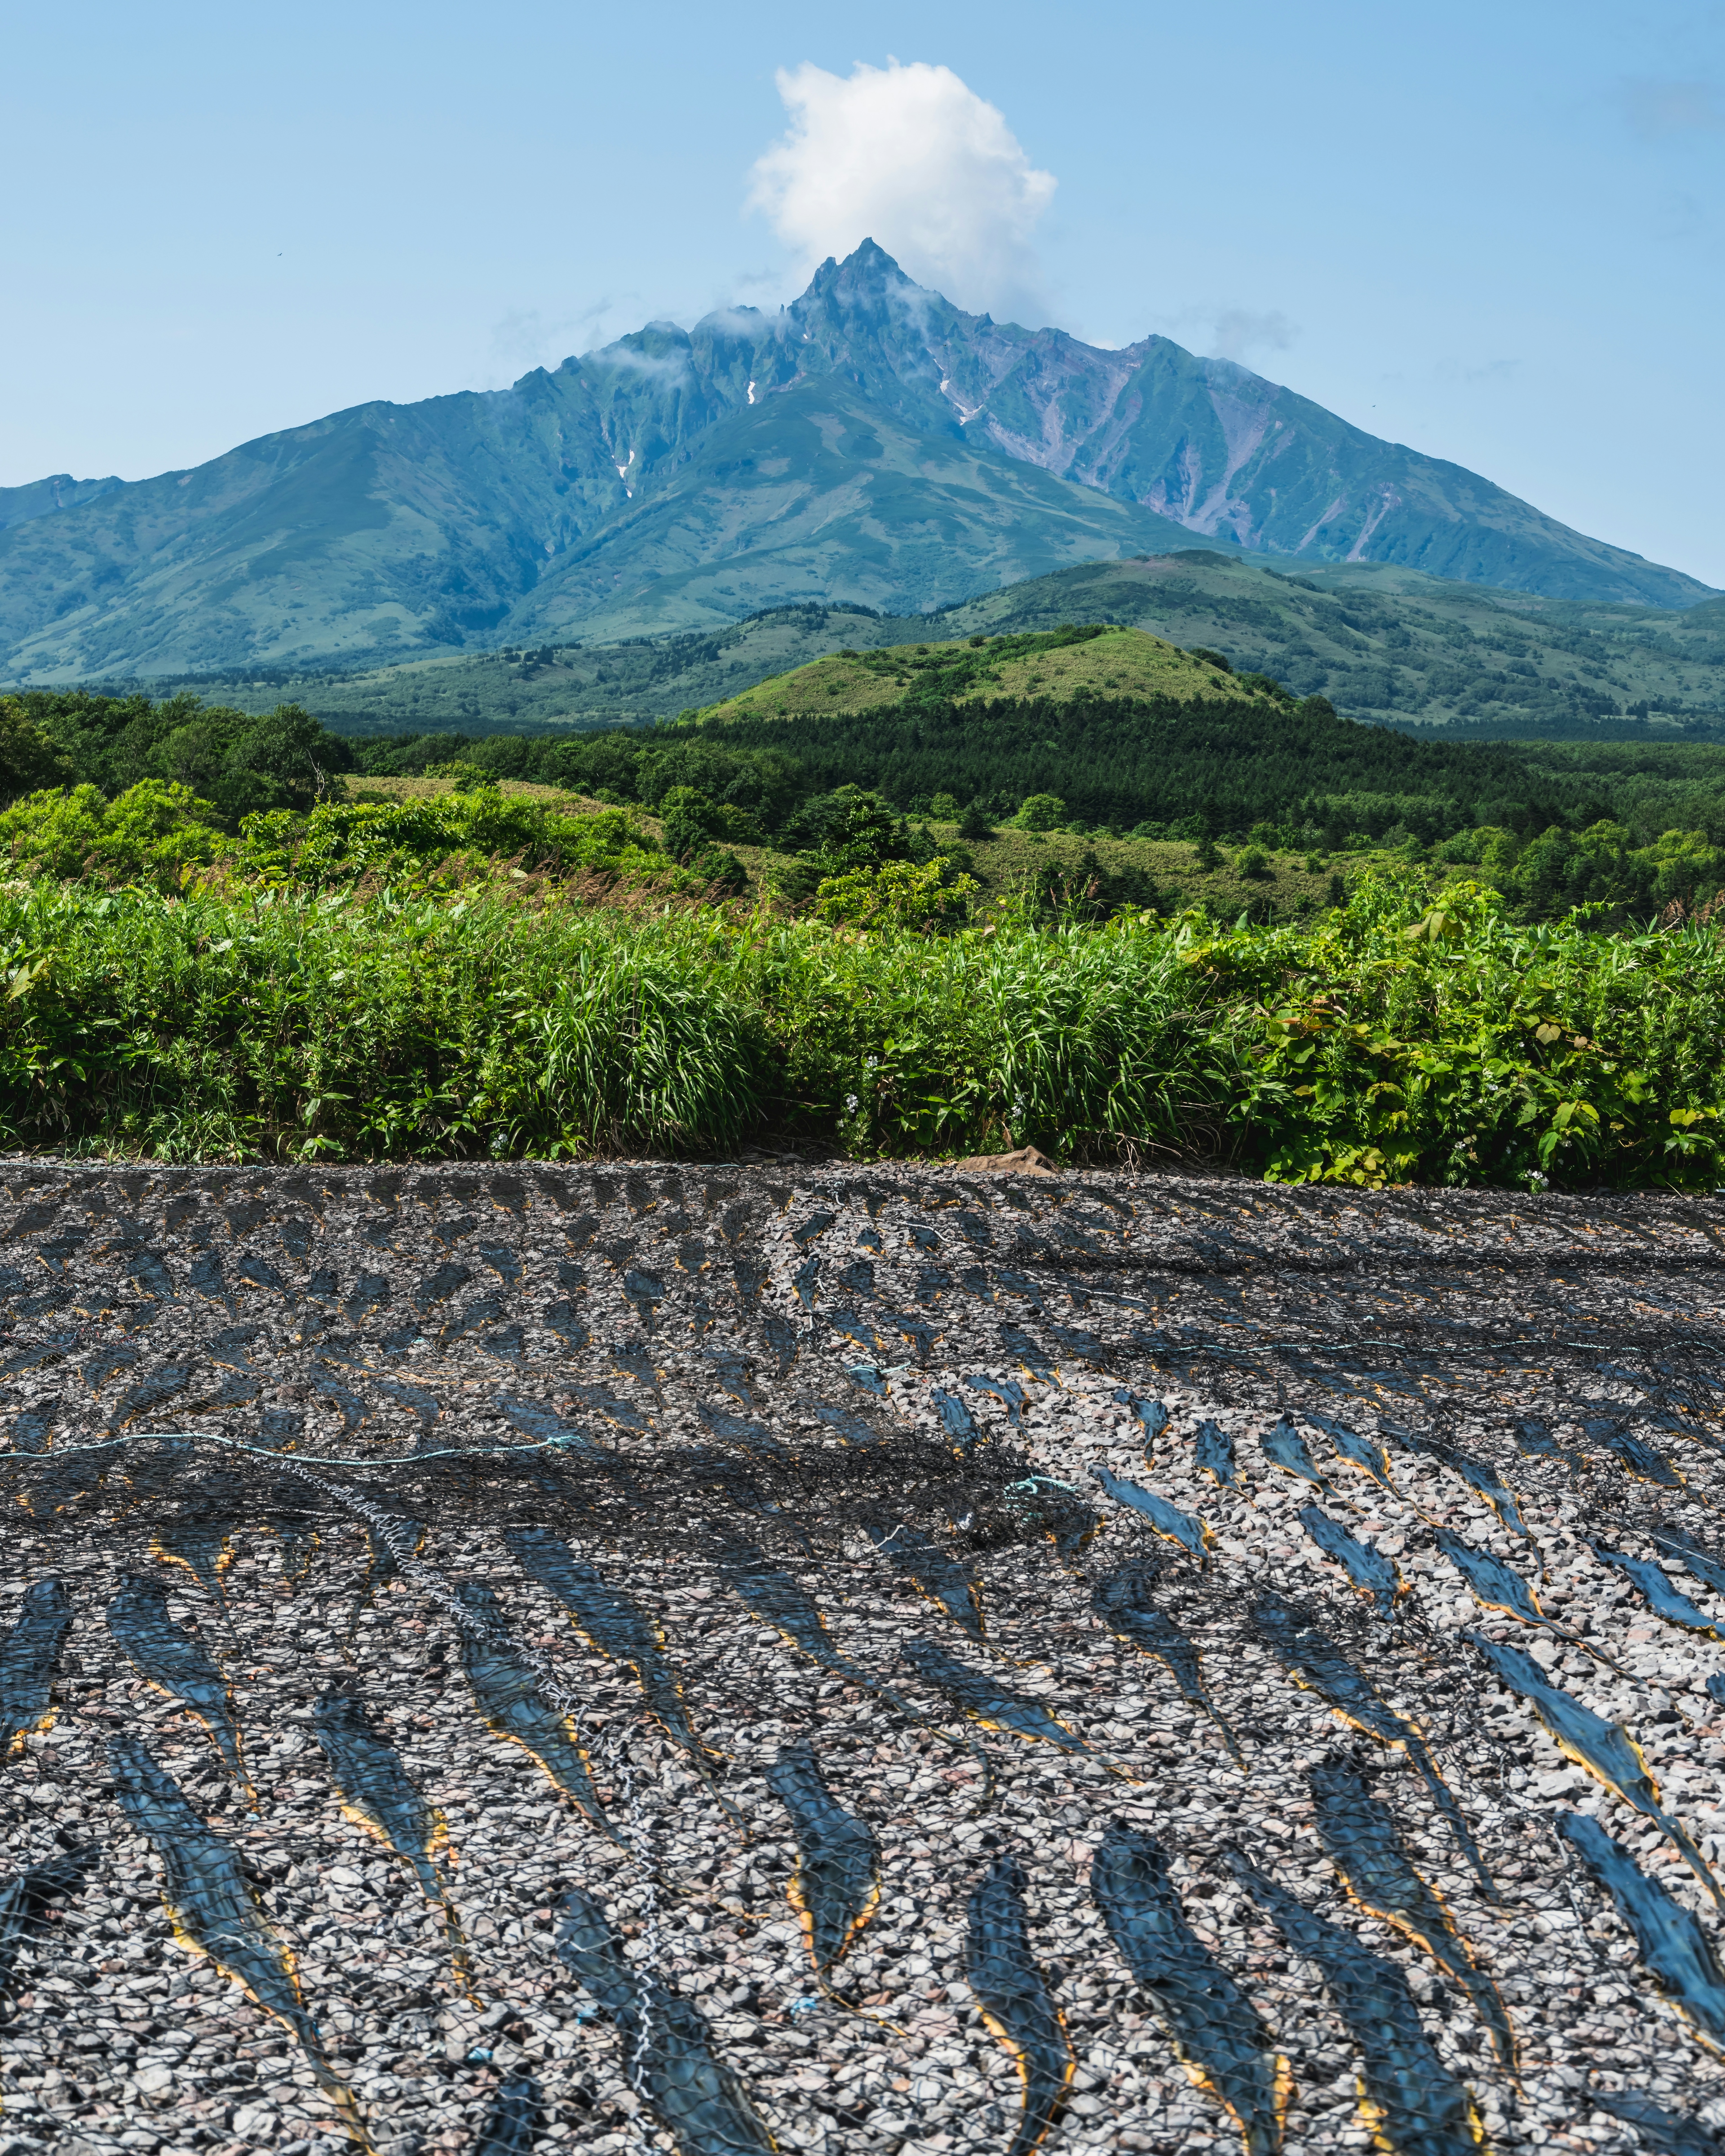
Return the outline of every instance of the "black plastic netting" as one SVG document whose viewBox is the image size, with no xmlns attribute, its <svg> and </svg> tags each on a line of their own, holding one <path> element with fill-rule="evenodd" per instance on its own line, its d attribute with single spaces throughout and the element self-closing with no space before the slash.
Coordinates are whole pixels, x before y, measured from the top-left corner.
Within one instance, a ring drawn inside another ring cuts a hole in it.
<svg viewBox="0 0 1725 2156">
<path fill-rule="evenodd" d="M 1180 1179 L 724 1168 L 214 1173 L 13 1168 L 0 1263 L 7 1553 L 0 1686 L 12 1881 L 0 1890 L 8 2148 L 139 2146 L 617 2147 L 1049 2148 L 1332 2147 L 1369 2117 L 1394 2148 L 1705 2146 L 1724 2107 L 1725 1981 L 1718 1965 L 1725 1390 L 1721 1209 L 1700 1201 L 1313 1193 Z"/>
</svg>

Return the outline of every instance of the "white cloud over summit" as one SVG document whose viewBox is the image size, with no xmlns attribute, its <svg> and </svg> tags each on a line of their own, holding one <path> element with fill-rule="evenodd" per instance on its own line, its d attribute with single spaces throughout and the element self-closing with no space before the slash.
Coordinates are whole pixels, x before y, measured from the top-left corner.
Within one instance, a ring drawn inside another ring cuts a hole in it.
<svg viewBox="0 0 1725 2156">
<path fill-rule="evenodd" d="M 1245 364 L 1249 353 L 1257 350 L 1281 351 L 1291 347 L 1299 333 L 1296 326 L 1281 311 L 1260 311 L 1234 306 L 1218 309 L 1210 319 L 1210 334 L 1201 348 L 1213 355 Z"/>
<path fill-rule="evenodd" d="M 1034 168 L 1000 113 L 945 66 L 890 60 L 884 69 L 860 64 L 844 79 L 809 63 L 777 73 L 777 85 L 791 119 L 788 130 L 754 165 L 748 207 L 763 211 L 808 273 L 829 254 L 842 257 L 870 237 L 898 259 L 909 275 L 964 306 L 1034 321 L 1042 304 L 1032 235 L 1058 184 L 1053 174 Z"/>
</svg>

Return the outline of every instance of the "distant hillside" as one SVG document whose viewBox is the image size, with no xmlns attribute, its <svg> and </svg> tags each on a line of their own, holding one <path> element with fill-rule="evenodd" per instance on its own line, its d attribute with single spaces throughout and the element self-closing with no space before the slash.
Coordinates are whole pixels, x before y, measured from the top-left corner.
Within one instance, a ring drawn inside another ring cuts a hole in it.
<svg viewBox="0 0 1725 2156">
<path fill-rule="evenodd" d="M 891 617 L 815 604 L 772 609 L 721 630 L 437 658 L 352 674 L 279 669 L 182 682 L 213 701 L 262 711 L 285 700 L 299 701 L 341 732 L 511 732 L 549 725 L 587 727 L 644 723 L 725 701 L 844 649 L 870 650 L 1105 621 L 1137 626 L 1174 644 L 1217 649 L 1240 670 L 1268 673 L 1300 696 L 1324 694 L 1343 716 L 1477 736 L 1563 739 L 1725 737 L 1725 601 L 1683 610 L 1558 601 L 1444 582 L 1409 571 L 1357 563 L 1281 572 L 1246 558 L 1189 549 L 1145 560 L 1084 565 L 1009 587 L 930 616 Z"/>
<path fill-rule="evenodd" d="M 769 751 L 792 757 L 817 797 L 848 784 L 875 790 L 907 809 L 945 795 L 956 805 L 976 802 L 991 819 L 1010 814 L 1031 796 L 1055 797 L 1061 821 L 1154 837 L 1250 833 L 1261 820 L 1312 831 L 1327 845 L 1353 831 L 1382 831 L 1434 816 L 1440 836 L 1477 824 L 1541 829 L 1560 816 L 1557 793 L 1510 745 L 1437 742 L 1337 717 L 1322 698 L 1296 701 L 1262 680 L 1232 675 L 1195 660 L 1158 667 L 1165 647 L 1138 631 L 1054 632 L 1008 639 L 1003 681 L 987 679 L 989 644 L 922 646 L 919 667 L 880 654 L 903 671 L 872 684 L 885 693 L 867 702 L 869 662 L 856 661 L 837 680 L 843 701 L 829 709 L 809 709 L 810 690 L 833 666 L 823 665 L 645 737 L 644 755 L 675 742 L 729 760 Z M 552 752 L 576 763 L 602 752 L 573 742 Z M 1138 665 L 1162 674 L 1162 687 L 1150 694 L 1132 676 Z M 953 697 L 952 677 L 973 659 L 979 672 Z"/>
<path fill-rule="evenodd" d="M 1092 565 L 981 598 L 942 618 L 944 632 L 1021 631 L 1098 619 L 1140 625 L 1183 645 L 1204 644 L 1221 651 L 1238 670 L 1270 674 L 1297 696 L 1324 694 L 1345 716 L 1441 729 L 1452 737 L 1584 738 L 1725 734 L 1725 600 L 1682 611 L 1560 600 L 1440 580 L 1407 569 L 1353 563 L 1282 572 L 1204 551 L 1137 562 Z"/>
<path fill-rule="evenodd" d="M 928 641 L 865 652 L 848 649 L 778 676 L 691 716 L 694 722 L 722 724 L 738 720 L 840 716 L 937 701 L 960 708 L 986 702 L 1067 702 L 1076 696 L 1101 696 L 1115 701 L 1160 697 L 1214 701 L 1220 707 L 1250 701 L 1255 691 L 1225 667 L 1133 628 L 1097 626 L 1068 630 Z"/>
<path fill-rule="evenodd" d="M 1230 362 L 1199 358 L 1158 336 L 1113 352 L 965 313 L 914 284 L 869 242 L 776 316 L 729 308 L 686 331 L 662 322 L 496 393 L 363 405 L 244 444 L 198 468 L 134 483 L 48 481 L 10 491 L 0 535 L 0 679 L 49 680 L 393 660 L 458 650 L 726 626 L 748 613 L 792 603 L 849 603 L 904 616 L 1075 564 L 1178 549 L 1195 536 L 1287 566 L 1376 561 L 1547 598 L 1683 608 L 1714 596 L 1694 579 L 1571 530 L 1474 473 L 1378 439 Z"/>
</svg>

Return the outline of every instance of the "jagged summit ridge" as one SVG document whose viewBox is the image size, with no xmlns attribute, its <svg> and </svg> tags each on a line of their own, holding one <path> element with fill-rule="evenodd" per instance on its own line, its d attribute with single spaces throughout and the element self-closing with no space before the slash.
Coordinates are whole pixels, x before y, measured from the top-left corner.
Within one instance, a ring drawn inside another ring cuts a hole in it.
<svg viewBox="0 0 1725 2156">
<path fill-rule="evenodd" d="M 57 480 L 0 492 L 0 678 L 72 678 L 384 657 L 491 643 L 718 624 L 789 599 L 846 600 L 902 614 L 1077 562 L 1219 540 L 1287 563 L 1368 559 L 1552 596 L 1686 606 L 1711 595 L 1695 580 L 1572 531 L 1469 471 L 1375 438 L 1247 369 L 1153 336 L 1117 351 L 968 313 L 910 279 L 884 249 L 867 240 L 777 314 L 726 307 L 685 329 L 661 321 L 495 393 L 466 393 L 401 406 L 378 400 L 244 444 L 194 470 L 136 483 Z"/>
</svg>

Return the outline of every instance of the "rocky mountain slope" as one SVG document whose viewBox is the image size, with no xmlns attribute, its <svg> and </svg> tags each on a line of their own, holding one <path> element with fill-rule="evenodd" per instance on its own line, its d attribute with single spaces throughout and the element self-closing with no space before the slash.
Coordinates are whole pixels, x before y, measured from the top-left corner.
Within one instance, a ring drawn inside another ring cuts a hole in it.
<svg viewBox="0 0 1725 2156">
<path fill-rule="evenodd" d="M 80 480 L 65 473 L 17 486 L 0 488 L 0 530 L 72 508 L 125 485 L 116 477 Z"/>
<path fill-rule="evenodd" d="M 245 444 L 200 467 L 133 484 L 48 481 L 6 494 L 13 521 L 0 531 L 0 676 L 45 680 L 357 660 L 520 641 L 717 626 L 775 603 L 824 599 L 912 613 L 1072 564 L 1189 546 L 1194 535 L 1287 561 L 1396 562 L 1450 578 L 1567 598 L 1684 608 L 1712 595 L 1695 580 L 1572 531 L 1474 474 L 1377 439 L 1232 362 L 1198 358 L 1159 336 L 1114 352 L 968 315 L 912 282 L 869 242 L 777 316 L 726 309 L 686 331 L 662 322 L 496 393 L 362 406 Z"/>
</svg>

